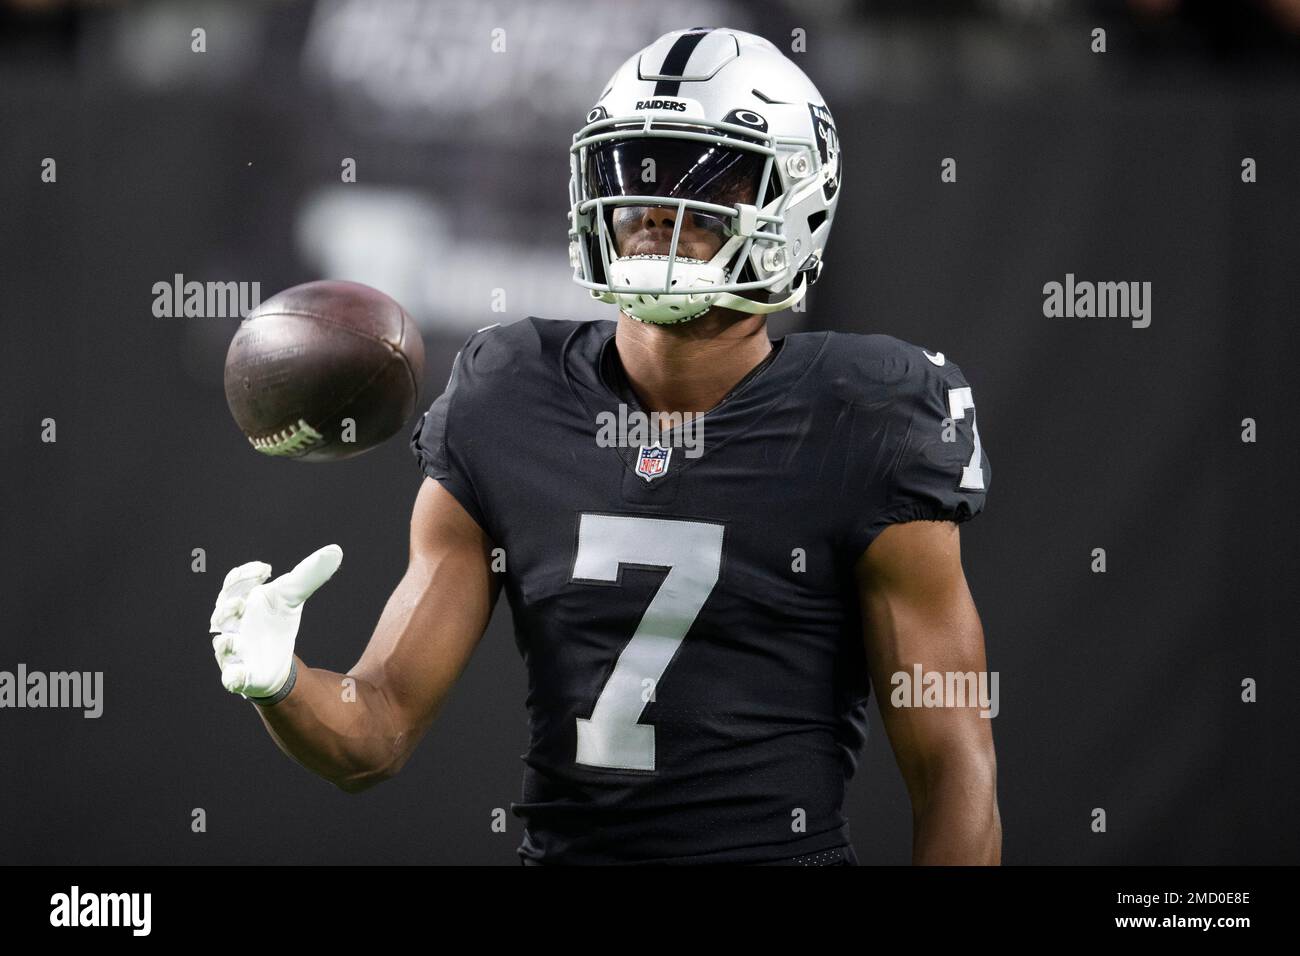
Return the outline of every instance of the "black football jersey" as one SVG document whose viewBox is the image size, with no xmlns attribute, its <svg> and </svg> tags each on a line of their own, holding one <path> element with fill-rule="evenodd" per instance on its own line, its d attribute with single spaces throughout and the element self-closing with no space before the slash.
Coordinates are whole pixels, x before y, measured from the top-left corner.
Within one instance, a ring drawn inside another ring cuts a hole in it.
<svg viewBox="0 0 1300 956">
<path fill-rule="evenodd" d="M 443 484 L 504 553 L 504 584 L 527 673 L 530 735 L 521 800 L 511 808 L 525 823 L 520 856 L 541 863 L 760 862 L 807 854 L 849 843 L 842 798 L 866 735 L 869 687 L 853 566 L 876 535 L 891 523 L 920 519 L 966 520 L 981 511 L 990 479 L 989 463 L 979 442 L 971 388 L 951 360 L 888 336 L 822 332 L 791 334 L 776 341 L 770 359 L 702 419 L 702 442 L 694 449 L 601 441 L 602 422 L 639 410 L 616 360 L 614 322 L 529 319 L 476 332 L 457 356 L 447 388 L 418 423 L 410 441 L 423 473 Z"/>
</svg>

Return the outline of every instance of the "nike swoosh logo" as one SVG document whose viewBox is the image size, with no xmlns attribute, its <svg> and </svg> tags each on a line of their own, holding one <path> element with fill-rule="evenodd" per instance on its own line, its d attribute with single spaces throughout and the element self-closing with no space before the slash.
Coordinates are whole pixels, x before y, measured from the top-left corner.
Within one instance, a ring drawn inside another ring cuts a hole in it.
<svg viewBox="0 0 1300 956">
<path fill-rule="evenodd" d="M 941 367 L 945 364 L 945 358 L 942 352 L 932 355 L 923 349 L 923 353 L 930 362 L 936 366 Z"/>
</svg>

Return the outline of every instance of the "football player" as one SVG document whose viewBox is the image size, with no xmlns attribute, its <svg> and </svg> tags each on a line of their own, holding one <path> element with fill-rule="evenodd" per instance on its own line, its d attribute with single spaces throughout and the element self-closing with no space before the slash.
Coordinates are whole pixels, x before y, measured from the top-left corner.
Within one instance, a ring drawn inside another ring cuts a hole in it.
<svg viewBox="0 0 1300 956">
<path fill-rule="evenodd" d="M 232 570 L 212 618 L 225 687 L 255 701 L 272 737 L 296 760 L 350 792 L 396 775 L 434 720 L 505 590 L 528 675 L 531 731 L 518 814 L 523 820 L 523 863 L 856 863 L 842 803 L 866 733 L 870 684 L 912 801 L 915 863 L 998 863 L 1001 851 L 991 726 L 975 706 L 895 707 L 890 690 L 901 674 L 985 672 L 982 629 L 962 569 L 957 525 L 981 511 L 990 479 L 970 386 L 949 358 L 884 335 L 800 333 L 769 340 L 764 317 L 798 303 L 820 273 L 840 190 L 842 165 L 833 117 L 812 82 L 768 41 L 733 29 L 694 29 L 670 33 L 628 59 L 612 78 L 571 143 L 569 239 L 575 281 L 618 310 L 617 322 L 529 319 L 475 333 L 456 357 L 448 386 L 416 426 L 410 444 L 424 474 L 410 525 L 410 563 L 355 668 L 356 700 L 341 700 L 339 674 L 309 667 L 292 653 L 303 601 L 337 569 L 342 551 L 330 545 L 275 581 L 260 562 Z M 611 442 L 603 425 L 639 419 L 663 426 L 653 442 L 634 430 Z"/>
</svg>

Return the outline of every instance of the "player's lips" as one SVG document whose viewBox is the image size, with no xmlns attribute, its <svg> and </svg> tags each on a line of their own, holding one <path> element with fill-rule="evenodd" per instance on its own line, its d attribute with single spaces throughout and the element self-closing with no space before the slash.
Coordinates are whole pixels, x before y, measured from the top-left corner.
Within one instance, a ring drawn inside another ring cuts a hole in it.
<svg viewBox="0 0 1300 956">
<path fill-rule="evenodd" d="M 624 243 L 622 255 L 667 255 L 671 247 L 671 234 L 662 238 L 651 235 L 639 235 Z M 680 237 L 676 254 L 680 258 L 689 258 L 708 260 L 713 254 L 706 245 L 697 241 L 689 241 L 684 237 Z"/>
</svg>

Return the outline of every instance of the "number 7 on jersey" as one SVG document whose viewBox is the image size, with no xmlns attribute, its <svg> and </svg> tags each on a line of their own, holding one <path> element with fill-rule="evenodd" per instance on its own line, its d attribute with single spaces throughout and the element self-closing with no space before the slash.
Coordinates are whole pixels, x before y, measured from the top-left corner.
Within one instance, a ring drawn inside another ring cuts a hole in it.
<svg viewBox="0 0 1300 956">
<path fill-rule="evenodd" d="M 583 513 L 580 517 L 577 553 L 572 578 L 574 582 L 618 583 L 622 565 L 666 568 L 668 572 L 615 665 L 593 708 L 591 718 L 577 718 L 577 763 L 604 769 L 655 770 L 655 727 L 637 723 L 648 701 L 643 689 L 656 687 L 719 578 L 724 526 L 707 522 Z"/>
</svg>

